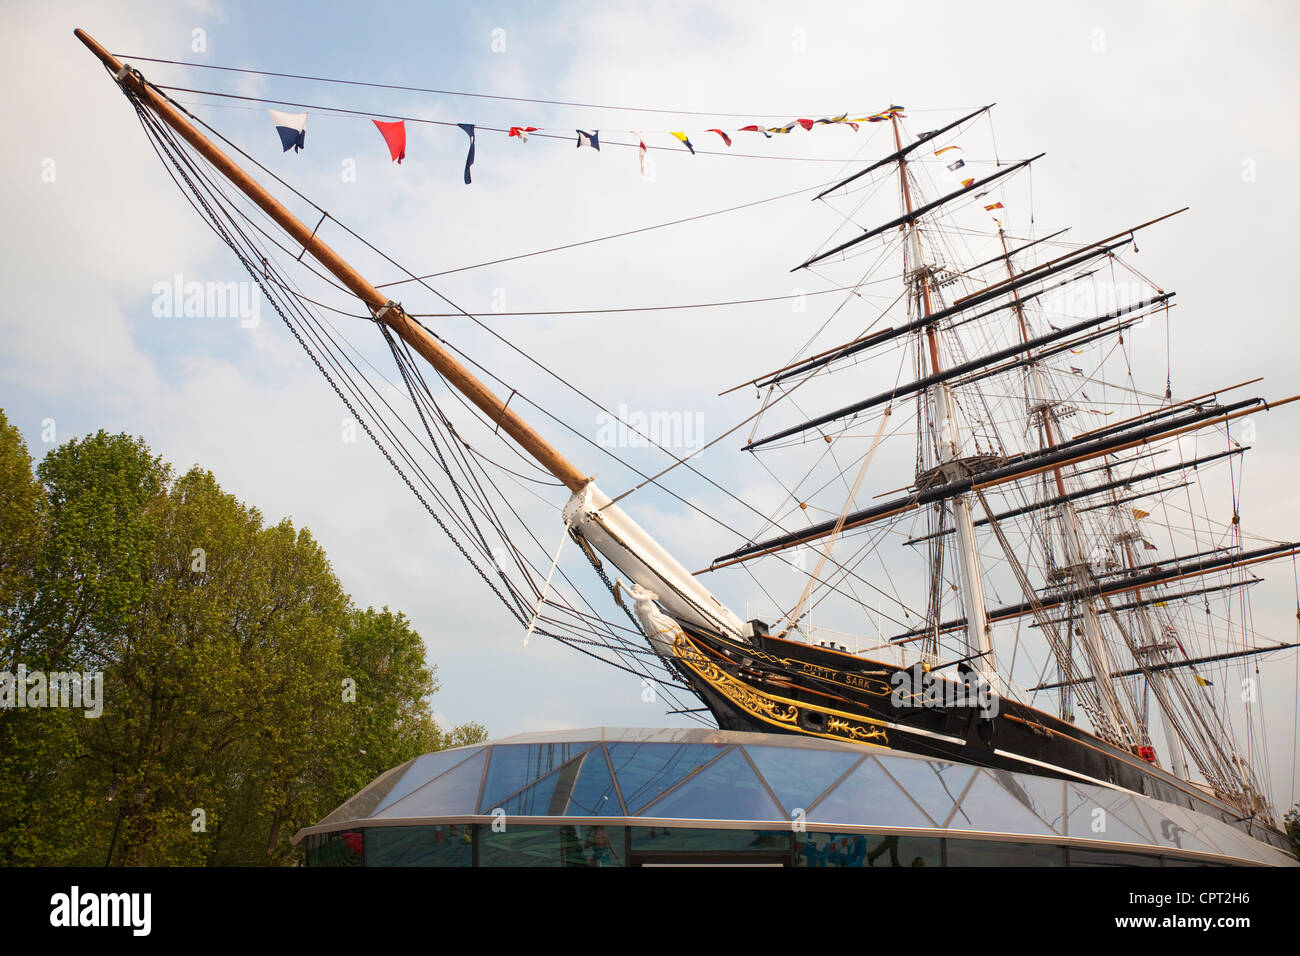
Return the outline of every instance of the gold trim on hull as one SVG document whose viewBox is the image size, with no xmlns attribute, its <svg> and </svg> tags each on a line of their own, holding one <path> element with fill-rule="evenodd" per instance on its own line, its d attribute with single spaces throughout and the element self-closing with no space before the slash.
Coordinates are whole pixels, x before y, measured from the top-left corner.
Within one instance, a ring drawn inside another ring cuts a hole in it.
<svg viewBox="0 0 1300 956">
<path fill-rule="evenodd" d="M 772 725 L 806 735 L 846 741 L 888 749 L 889 745 L 884 722 L 834 710 L 819 708 L 761 692 L 724 672 L 696 647 L 680 628 L 672 642 L 674 656 L 713 689 L 746 712 Z M 825 732 L 815 731 L 802 726 L 799 720 L 800 709 L 807 713 L 816 713 L 823 717 Z"/>
</svg>

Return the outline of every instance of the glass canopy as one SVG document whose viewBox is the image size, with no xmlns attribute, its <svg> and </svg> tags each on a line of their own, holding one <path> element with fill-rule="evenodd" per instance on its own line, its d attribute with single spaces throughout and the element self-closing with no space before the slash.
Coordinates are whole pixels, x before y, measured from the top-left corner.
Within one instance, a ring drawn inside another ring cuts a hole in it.
<svg viewBox="0 0 1300 956">
<path fill-rule="evenodd" d="M 1184 807 L 1107 787 L 992 769 L 806 737 L 702 730 L 596 728 L 515 736 L 492 743 L 427 754 L 386 772 L 315 826 L 299 831 L 294 842 L 324 834 L 395 828 L 373 845 L 399 847 L 408 827 L 462 828 L 503 818 L 516 828 L 570 822 L 563 832 L 603 834 L 606 825 L 674 828 L 744 829 L 755 833 L 825 831 L 846 835 L 835 852 L 853 854 L 853 833 L 904 834 L 913 837 L 1014 837 L 1020 841 L 1153 853 L 1270 865 L 1297 865 L 1294 859 L 1230 824 Z M 460 836 L 437 843 L 456 854 Z M 403 850 L 384 851 L 397 859 Z"/>
</svg>

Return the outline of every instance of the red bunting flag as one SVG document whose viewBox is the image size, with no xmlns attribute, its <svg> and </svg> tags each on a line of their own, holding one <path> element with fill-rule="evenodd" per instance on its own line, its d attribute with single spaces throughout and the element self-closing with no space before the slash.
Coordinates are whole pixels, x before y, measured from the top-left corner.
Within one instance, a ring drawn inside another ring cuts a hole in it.
<svg viewBox="0 0 1300 956">
<path fill-rule="evenodd" d="M 527 134 L 531 132 L 538 131 L 539 128 L 529 126 L 525 127 L 513 126 L 509 128 L 508 138 L 515 137 L 519 138 L 526 143 L 528 137 Z"/>
<path fill-rule="evenodd" d="M 634 130 L 632 133 L 638 137 L 640 170 L 642 178 L 645 178 L 646 173 L 645 168 L 645 161 L 647 148 L 644 142 L 644 137 L 641 131 Z"/>
<path fill-rule="evenodd" d="M 796 122 L 806 130 L 811 130 L 814 124 L 814 121 L 810 119 L 797 119 Z"/>
<path fill-rule="evenodd" d="M 756 125 L 751 125 L 740 128 L 740 131 L 749 131 L 762 133 L 767 138 L 771 138 L 771 133 L 767 131 L 767 130 Z"/>
<path fill-rule="evenodd" d="M 991 211 L 996 209 L 1000 209 L 1004 208 L 1003 203 L 1001 202 L 997 202 L 990 205 L 985 206 L 986 211 Z"/>
<path fill-rule="evenodd" d="M 406 135 L 404 121 L 386 122 L 372 120 L 385 140 L 393 160 L 400 164 L 405 157 Z"/>
<path fill-rule="evenodd" d="M 732 142 L 729 136 L 725 132 L 720 129 L 710 129 L 706 131 L 717 133 L 723 140 L 726 146 L 731 147 Z"/>
</svg>

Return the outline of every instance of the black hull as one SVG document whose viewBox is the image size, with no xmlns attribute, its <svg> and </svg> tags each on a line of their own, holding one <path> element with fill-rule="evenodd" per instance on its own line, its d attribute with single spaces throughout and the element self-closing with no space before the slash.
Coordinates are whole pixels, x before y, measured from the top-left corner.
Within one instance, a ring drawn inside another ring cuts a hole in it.
<svg viewBox="0 0 1300 956">
<path fill-rule="evenodd" d="M 1185 807 L 1234 825 L 1252 837 L 1289 852 L 1289 840 L 1278 830 L 1254 821 L 1242 821 L 1237 807 L 1060 718 L 1001 697 L 988 718 L 978 705 L 901 706 L 895 688 L 903 668 L 820 647 L 763 636 L 754 644 L 742 644 L 688 627 L 674 647 L 674 666 L 702 699 L 723 730 L 790 733 L 849 741 L 998 769 L 1112 786 Z M 961 684 L 945 679 L 939 682 L 951 691 Z"/>
</svg>

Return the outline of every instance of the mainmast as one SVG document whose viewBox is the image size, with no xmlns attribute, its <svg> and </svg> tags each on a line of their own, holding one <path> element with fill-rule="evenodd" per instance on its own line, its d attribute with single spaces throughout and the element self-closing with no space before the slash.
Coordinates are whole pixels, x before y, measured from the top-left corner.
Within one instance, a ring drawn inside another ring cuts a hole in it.
<svg viewBox="0 0 1300 956">
<path fill-rule="evenodd" d="M 1114 725 L 1110 728 L 1096 728 L 1104 736 L 1115 736 L 1126 728 L 1126 722 L 1120 717 L 1121 704 L 1109 676 L 1114 670 L 1094 601 L 1081 601 L 1084 650 L 1093 674 L 1097 676 L 1098 699 L 1103 708 L 1104 717 Z M 1066 492 L 1062 468 L 1058 465 L 1052 471 L 1060 502 L 1058 509 L 1059 527 L 1066 564 L 1065 570 L 1079 590 L 1093 586 L 1095 581 L 1085 556 L 1077 514 Z M 1055 446 L 1062 438 L 1056 407 L 1043 381 L 1042 370 L 1031 354 L 1029 358 L 1030 414 L 1037 421 L 1041 448 Z M 1031 338 L 1019 290 L 1012 287 L 1013 305 L 1022 341 L 1026 345 Z M 1004 231 L 999 223 L 999 234 L 1008 280 L 1014 280 L 1015 275 Z M 1068 684 L 1062 687 L 1062 716 L 1070 720 Z M 1130 733 L 1129 746 L 1133 744 Z"/>
<path fill-rule="evenodd" d="M 952 505 L 955 526 L 957 530 L 959 562 L 966 616 L 967 648 L 976 668 L 996 691 L 1001 692 L 1001 685 L 996 672 L 991 628 L 987 619 L 981 567 L 969 496 L 963 493 L 953 496 Z M 950 481 L 965 476 L 969 471 L 960 460 L 961 436 L 953 409 L 951 390 L 947 382 L 935 382 L 930 390 L 935 413 L 930 425 L 940 473 L 944 480 Z M 897 115 L 890 115 L 898 156 L 898 165 L 907 222 L 903 227 L 909 230 L 913 266 L 909 278 L 920 292 L 916 297 L 925 319 L 934 314 L 930 286 L 930 270 L 925 261 L 912 199 Z M 927 323 L 924 332 L 931 373 L 937 375 L 943 371 L 938 345 L 935 323 Z"/>
</svg>

